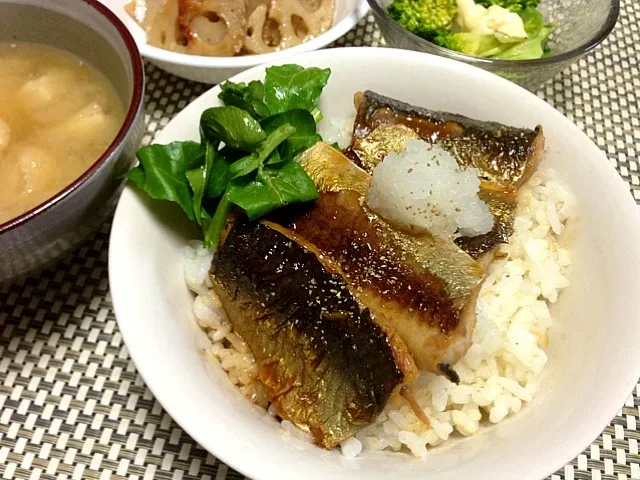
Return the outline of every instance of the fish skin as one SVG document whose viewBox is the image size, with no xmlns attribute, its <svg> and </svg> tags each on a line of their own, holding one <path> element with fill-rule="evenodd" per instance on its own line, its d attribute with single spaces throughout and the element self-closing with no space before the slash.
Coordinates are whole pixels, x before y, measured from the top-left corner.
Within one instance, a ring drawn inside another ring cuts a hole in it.
<svg viewBox="0 0 640 480">
<path fill-rule="evenodd" d="M 529 179 L 540 163 L 544 147 L 544 135 L 540 126 L 532 129 L 510 127 L 496 122 L 485 122 L 454 114 L 433 111 L 418 107 L 368 91 L 356 93 L 354 101 L 357 111 L 352 143 L 344 153 L 370 174 L 389 151 L 401 152 L 405 149 L 402 142 L 412 138 L 420 138 L 430 143 L 439 145 L 453 155 L 461 168 L 475 167 L 481 180 L 480 197 L 486 201 L 494 218 L 494 228 L 489 233 L 474 237 L 460 237 L 455 242 L 473 257 L 477 258 L 491 251 L 499 244 L 506 243 L 512 233 L 517 205 L 516 200 L 517 189 Z"/>
<path fill-rule="evenodd" d="M 384 239 L 386 243 L 395 245 L 403 251 L 403 260 L 408 260 L 433 274 L 445 282 L 448 295 L 452 298 L 461 298 L 470 294 L 484 278 L 485 272 L 472 258 L 453 243 L 436 237 L 427 232 L 405 232 L 393 226 L 366 208 L 364 199 L 371 184 L 371 176 L 357 166 L 344 155 L 323 142 L 319 142 L 298 157 L 298 162 L 314 181 L 320 194 L 337 193 L 351 191 L 357 193 L 357 200 L 352 199 L 354 205 L 356 203 L 362 208 L 353 212 L 366 229 L 371 227 L 367 224 L 375 225 L 377 235 Z M 339 216 L 337 211 L 329 215 L 327 222 L 337 222 L 332 216 Z M 328 197 L 319 205 L 325 205 L 328 201 Z M 301 207 L 300 211 L 309 207 Z M 366 220 L 362 218 L 364 212 Z M 302 226 L 298 220 L 298 227 Z"/>
<path fill-rule="evenodd" d="M 338 274 L 347 282 L 349 289 L 362 304 L 371 310 L 375 321 L 396 330 L 407 346 L 419 368 L 440 373 L 440 363 L 452 363 L 464 353 L 470 344 L 475 320 L 475 296 L 486 273 L 482 267 L 452 242 L 439 239 L 427 233 L 414 236 L 396 229 L 367 209 L 364 203 L 364 197 L 370 183 L 370 176 L 343 155 L 325 143 L 319 143 L 297 158 L 300 164 L 315 182 L 320 194 L 315 204 L 277 211 L 271 218 L 317 248 L 320 254 L 331 261 Z"/>
<path fill-rule="evenodd" d="M 315 254 L 296 241 L 286 230 L 267 222 L 249 222 L 238 218 L 228 230 L 214 257 L 211 270 L 213 286 L 235 330 L 248 345 L 259 367 L 259 380 L 264 384 L 267 395 L 282 418 L 310 431 L 316 444 L 326 448 L 332 448 L 374 420 L 384 407 L 390 396 L 417 376 L 417 370 L 403 343 L 396 335 L 372 321 L 369 311 L 360 307 L 340 277 L 330 273 Z"/>
</svg>

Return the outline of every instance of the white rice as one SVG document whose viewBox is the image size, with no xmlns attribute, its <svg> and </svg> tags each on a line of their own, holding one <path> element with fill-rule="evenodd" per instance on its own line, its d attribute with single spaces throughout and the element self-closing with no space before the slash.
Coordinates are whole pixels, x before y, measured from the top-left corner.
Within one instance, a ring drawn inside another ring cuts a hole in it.
<svg viewBox="0 0 640 480">
<path fill-rule="evenodd" d="M 519 204 L 514 233 L 509 244 L 500 248 L 496 259 L 491 265 L 477 303 L 477 323 L 473 336 L 473 344 L 463 358 L 453 366 L 461 381 L 457 386 L 445 377 L 423 372 L 415 387 L 416 400 L 431 421 L 431 428 L 426 428 L 402 398 L 393 398 L 375 422 L 341 444 L 342 455 L 351 458 L 364 452 L 385 450 L 406 451 L 417 457 L 424 457 L 430 447 L 440 444 L 455 435 L 469 436 L 475 434 L 483 424 L 497 423 L 518 412 L 532 400 L 540 387 L 538 379 L 547 361 L 545 350 L 549 342 L 547 331 L 553 322 L 547 305 L 557 300 L 559 292 L 570 284 L 565 274 L 570 262 L 569 252 L 557 243 L 573 210 L 574 202 L 572 195 L 551 170 L 536 173 L 519 194 Z M 211 254 L 200 247 L 191 247 L 185 253 L 185 270 L 188 284 L 198 295 L 194 303 L 194 314 L 200 326 L 205 329 L 212 343 L 206 354 L 220 363 L 233 383 L 252 401 L 266 407 L 268 403 L 263 390 L 257 380 L 257 368 L 246 345 L 232 330 L 217 299 L 210 293 L 200 265 L 211 259 Z M 282 422 L 283 433 L 308 441 L 308 434 L 299 430 L 289 422 Z"/>
<path fill-rule="evenodd" d="M 373 171 L 371 187 L 368 192 L 366 202 L 376 213 L 405 227 L 427 230 L 435 235 L 447 238 L 455 235 L 474 236 L 489 232 L 493 226 L 493 219 L 488 207 L 478 196 L 480 181 L 477 170 L 473 166 L 461 171 L 454 156 L 438 145 L 433 145 L 421 140 L 409 140 L 406 144 L 406 150 L 401 153 L 391 152 L 384 159 Z"/>
<path fill-rule="evenodd" d="M 343 149 L 347 148 L 350 144 L 352 140 L 352 131 L 355 119 L 355 114 L 349 117 L 337 118 L 338 117 L 324 118 L 318 125 L 318 132 L 326 143 L 332 144 L 337 143 L 340 148 Z"/>
</svg>

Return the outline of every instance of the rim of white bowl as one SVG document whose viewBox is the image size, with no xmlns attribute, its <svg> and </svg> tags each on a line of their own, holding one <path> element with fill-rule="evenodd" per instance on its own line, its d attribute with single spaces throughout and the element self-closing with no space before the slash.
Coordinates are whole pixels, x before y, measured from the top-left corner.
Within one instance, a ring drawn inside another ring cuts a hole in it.
<svg viewBox="0 0 640 480">
<path fill-rule="evenodd" d="M 153 61 L 164 62 L 184 66 L 206 68 L 235 68 L 250 67 L 266 63 L 276 62 L 276 61 L 303 53 L 318 50 L 325 47 L 345 34 L 355 26 L 366 14 L 369 10 L 369 5 L 366 0 L 359 0 L 355 8 L 349 12 L 343 19 L 321 35 L 296 46 L 280 51 L 271 53 L 230 57 L 213 57 L 173 52 L 149 45 L 146 41 L 138 41 L 138 47 L 143 57 Z"/>
<path fill-rule="evenodd" d="M 265 479 L 258 469 L 252 468 L 245 454 L 234 450 L 222 442 L 212 445 L 211 438 L 198 429 L 195 425 L 181 422 L 180 405 L 174 401 L 164 401 L 168 396 L 162 399 L 156 392 L 164 390 L 162 382 L 156 373 L 153 359 L 148 359 L 137 353 L 145 349 L 135 347 L 140 339 L 135 333 L 135 323 L 118 322 L 123 340 L 136 367 L 145 383 L 165 410 L 183 429 L 193 439 L 227 465 L 249 478 Z M 616 396 L 619 401 L 611 402 L 614 406 L 606 411 L 594 412 L 592 433 L 585 432 L 578 438 L 574 438 L 571 443 L 576 448 L 568 448 L 565 453 L 550 461 L 549 465 L 518 480 L 541 480 L 551 475 L 573 460 L 592 443 L 613 419 L 637 384 L 637 372 L 640 372 L 640 350 L 638 355 L 629 361 L 626 370 L 617 372 L 618 376 L 625 377 L 623 382 L 626 386 L 624 398 Z M 401 49 L 368 47 L 344 47 L 313 52 L 314 57 L 321 61 L 326 57 L 342 56 L 347 59 L 354 53 L 361 57 L 369 57 L 374 61 L 383 55 L 391 55 L 411 61 L 420 62 L 427 58 L 434 64 L 442 64 L 472 73 L 474 77 L 500 83 L 506 88 L 519 89 L 545 103 L 542 99 L 522 87 L 494 74 L 474 66 L 443 57 L 427 53 Z M 121 310 L 118 295 L 113 295 L 114 285 L 117 275 L 114 265 L 118 263 L 113 249 L 109 248 L 109 280 L 112 291 L 113 308 L 117 319 Z M 612 181 L 620 186 L 621 191 L 628 190 L 628 186 L 620 176 L 601 150 L 580 130 L 588 142 L 600 151 L 603 161 Z M 110 237 L 110 244 L 114 244 L 113 238 L 118 235 L 119 216 L 124 216 L 123 202 L 119 202 L 115 214 Z M 630 194 L 625 201 L 634 213 L 636 228 L 640 223 L 640 210 Z M 229 81 L 236 81 L 237 77 L 252 75 L 253 69 L 249 69 L 231 77 Z M 550 108 L 563 118 L 572 128 L 579 128 L 565 116 L 549 105 Z M 271 65 L 255 65 L 255 69 L 263 69 Z M 221 87 L 215 85 L 200 96 Z"/>
</svg>

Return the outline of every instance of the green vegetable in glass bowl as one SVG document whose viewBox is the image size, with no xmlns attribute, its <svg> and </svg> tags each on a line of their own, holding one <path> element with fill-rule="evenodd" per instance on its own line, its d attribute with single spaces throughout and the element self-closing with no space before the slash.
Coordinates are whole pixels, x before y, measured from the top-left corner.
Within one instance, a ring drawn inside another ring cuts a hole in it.
<svg viewBox="0 0 640 480">
<path fill-rule="evenodd" d="M 388 6 L 388 12 L 391 17 L 405 28 L 415 34 L 430 40 L 450 32 L 453 21 L 458 11 L 456 0 L 396 0 Z"/>
<path fill-rule="evenodd" d="M 219 96 L 225 106 L 209 108 L 202 113 L 200 121 L 201 143 L 189 141 L 143 147 L 136 153 L 140 164 L 125 175 L 131 182 L 152 198 L 174 202 L 181 207 L 189 218 L 202 226 L 205 247 L 216 248 L 228 216 L 235 209 L 241 209 L 252 221 L 284 205 L 317 200 L 318 194 L 314 182 L 295 160 L 296 156 L 322 139 L 317 133 L 316 124 L 321 118 L 318 100 L 330 75 L 330 69 L 306 68 L 296 65 L 284 65 L 267 68 L 265 82 L 253 81 L 248 84 L 226 82 L 222 84 Z"/>
<path fill-rule="evenodd" d="M 493 5 L 496 5 L 506 9 L 512 12 L 518 13 L 522 11 L 527 8 L 537 8 L 541 0 L 478 0 L 476 3 L 485 7 L 488 8 Z"/>
<path fill-rule="evenodd" d="M 440 46 L 469 55 L 479 57 L 512 60 L 536 59 L 548 55 L 549 51 L 546 47 L 546 42 L 553 26 L 545 24 L 542 14 L 537 10 L 538 0 L 480 0 L 476 3 L 472 0 L 395 0 L 387 8 L 390 17 L 411 32 Z"/>
</svg>

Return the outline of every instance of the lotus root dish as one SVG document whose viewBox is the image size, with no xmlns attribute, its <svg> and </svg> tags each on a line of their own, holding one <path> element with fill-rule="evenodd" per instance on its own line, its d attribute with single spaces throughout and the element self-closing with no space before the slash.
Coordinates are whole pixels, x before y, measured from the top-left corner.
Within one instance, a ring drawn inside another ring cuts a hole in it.
<svg viewBox="0 0 640 480">
<path fill-rule="evenodd" d="M 174 52 L 205 56 L 232 56 L 270 53 L 293 47 L 320 35 L 332 26 L 336 0 L 132 0 L 125 9 L 147 33 L 147 44 Z"/>
</svg>

